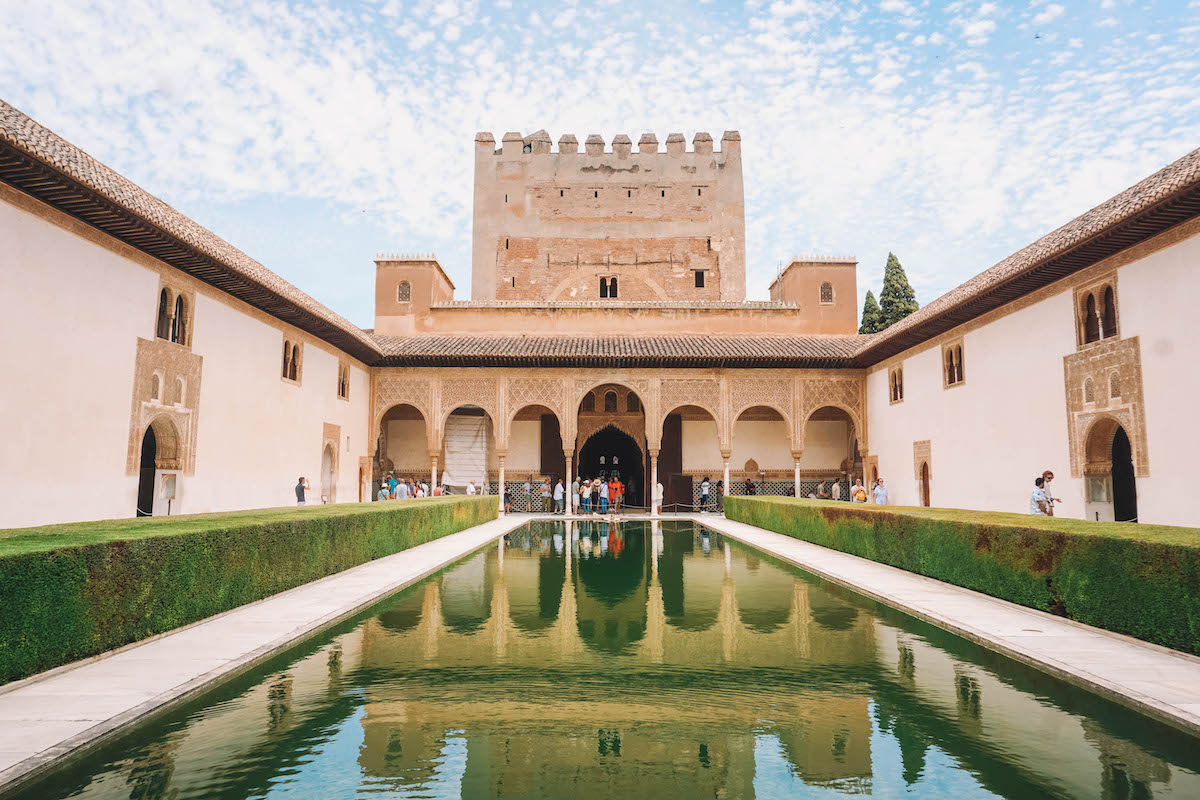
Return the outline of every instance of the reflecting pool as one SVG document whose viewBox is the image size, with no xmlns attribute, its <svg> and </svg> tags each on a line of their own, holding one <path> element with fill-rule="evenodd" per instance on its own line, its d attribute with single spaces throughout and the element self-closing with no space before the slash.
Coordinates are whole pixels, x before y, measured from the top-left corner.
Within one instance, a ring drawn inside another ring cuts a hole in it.
<svg viewBox="0 0 1200 800">
<path fill-rule="evenodd" d="M 246 675 L 80 759 L 17 796 L 33 798 L 391 797 L 402 798 L 749 798 L 873 796 L 936 798 L 1200 798 L 1200 741 L 809 575 L 688 522 L 535 523 Z"/>
</svg>

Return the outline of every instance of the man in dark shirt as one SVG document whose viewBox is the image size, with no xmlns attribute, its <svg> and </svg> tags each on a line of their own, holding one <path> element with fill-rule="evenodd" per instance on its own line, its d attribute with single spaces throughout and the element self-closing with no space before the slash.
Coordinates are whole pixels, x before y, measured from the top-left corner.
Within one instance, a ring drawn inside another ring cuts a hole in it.
<svg viewBox="0 0 1200 800">
<path fill-rule="evenodd" d="M 295 487 L 295 491 L 297 500 L 297 505 L 305 505 L 306 503 L 305 491 L 311 487 L 309 485 L 304 476 L 298 477 L 298 482 Z"/>
</svg>

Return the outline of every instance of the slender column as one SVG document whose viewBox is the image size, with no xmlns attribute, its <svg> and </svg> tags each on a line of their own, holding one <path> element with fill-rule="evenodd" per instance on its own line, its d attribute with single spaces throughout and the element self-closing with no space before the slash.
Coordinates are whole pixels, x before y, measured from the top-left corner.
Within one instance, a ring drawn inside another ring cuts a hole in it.
<svg viewBox="0 0 1200 800">
<path fill-rule="evenodd" d="M 723 465 L 723 494 L 727 497 L 732 495 L 730 480 L 729 461 L 731 453 L 727 451 L 722 453 Z"/>
<path fill-rule="evenodd" d="M 432 465 L 431 474 L 430 495 L 432 496 L 433 489 L 438 485 L 438 469 L 439 455 L 431 452 L 431 461 Z"/>
<path fill-rule="evenodd" d="M 659 498 L 657 497 L 658 477 L 658 450 L 652 449 L 649 451 L 651 464 L 651 484 L 650 488 L 651 500 L 651 514 L 657 516 L 660 510 L 659 505 Z"/>
<path fill-rule="evenodd" d="M 499 494 L 499 512 L 502 516 L 505 511 L 504 505 L 505 485 L 505 458 L 506 454 L 502 452 L 498 452 L 499 478 L 499 484 L 498 488 Z"/>
<path fill-rule="evenodd" d="M 793 453 L 794 463 L 794 497 L 801 497 L 800 462 L 800 455 L 796 453 Z"/>
<path fill-rule="evenodd" d="M 573 514 L 575 498 L 575 494 L 571 491 L 573 463 L 573 453 L 565 453 L 565 464 L 564 491 L 566 502 L 564 508 L 567 515 Z"/>
</svg>

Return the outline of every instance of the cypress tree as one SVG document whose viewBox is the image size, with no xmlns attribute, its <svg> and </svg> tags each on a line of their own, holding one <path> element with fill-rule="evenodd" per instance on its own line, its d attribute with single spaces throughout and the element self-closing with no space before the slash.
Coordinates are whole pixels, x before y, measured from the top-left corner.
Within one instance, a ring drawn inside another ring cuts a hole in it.
<svg viewBox="0 0 1200 800">
<path fill-rule="evenodd" d="M 868 290 L 864 302 L 861 318 L 861 323 L 858 333 L 863 334 L 878 333 L 885 327 L 882 312 L 872 291 Z"/>
<path fill-rule="evenodd" d="M 916 311 L 919 307 L 913 290 L 899 261 L 894 254 L 889 252 L 880 299 L 880 304 L 884 329 Z"/>
</svg>

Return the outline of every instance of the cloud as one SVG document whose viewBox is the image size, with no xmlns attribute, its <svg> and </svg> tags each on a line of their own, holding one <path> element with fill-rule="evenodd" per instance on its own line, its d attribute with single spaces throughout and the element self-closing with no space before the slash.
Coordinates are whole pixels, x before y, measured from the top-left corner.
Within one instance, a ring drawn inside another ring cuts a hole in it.
<svg viewBox="0 0 1200 800">
<path fill-rule="evenodd" d="M 378 249 L 436 250 L 464 296 L 470 273 L 473 135 L 480 130 L 614 135 L 683 131 L 740 129 L 743 140 L 750 295 L 762 297 L 778 262 L 798 251 L 855 252 L 860 259 L 859 288 L 877 287 L 887 250 L 900 254 L 923 303 L 1180 155 L 1200 141 L 1195 34 L 1114 8 L 1117 29 L 1078 26 L 1062 66 L 1031 36 L 1014 36 L 1022 17 L 999 3 L 959 2 L 942 9 L 896 0 L 860 4 L 858 14 L 831 2 L 768 0 L 745 8 L 689 7 L 686 15 L 625 6 L 600 8 L 561 2 L 520 6 L 515 13 L 463 0 L 387 2 L 350 10 L 336 3 L 237 3 L 232 0 L 93 0 L 80 4 L 0 4 L 0 82 L 7 100 L 180 209 L 269 209 L 288 203 L 309 204 L 330 220 L 370 219 L 370 238 L 344 242 L 347 270 Z M 322 299 L 340 296 L 345 270 L 304 258 L 267 265 Z M 233 243 L 254 255 L 286 232 L 248 223 Z M 367 293 L 334 308 L 368 325 L 373 302 Z M 908 39 L 897 38 L 895 24 L 909 12 L 926 16 Z"/>
<path fill-rule="evenodd" d="M 1062 16 L 1066 10 L 1064 5 L 1052 3 L 1045 7 L 1045 9 L 1033 18 L 1034 25 L 1044 25 Z"/>
</svg>

